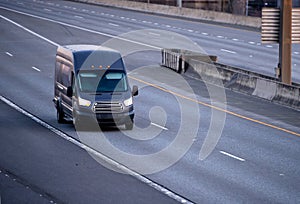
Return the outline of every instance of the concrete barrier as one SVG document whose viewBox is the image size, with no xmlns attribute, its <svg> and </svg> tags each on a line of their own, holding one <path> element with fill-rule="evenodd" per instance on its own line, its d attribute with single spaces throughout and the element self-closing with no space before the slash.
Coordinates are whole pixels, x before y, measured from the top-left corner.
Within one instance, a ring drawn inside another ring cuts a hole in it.
<svg viewBox="0 0 300 204">
<path fill-rule="evenodd" d="M 186 64 L 186 68 L 181 72 L 194 78 L 198 78 L 206 82 L 212 83 L 230 89 L 250 95 L 268 100 L 272 102 L 280 104 L 294 108 L 300 110 L 300 84 L 293 83 L 292 85 L 284 84 L 280 82 L 275 78 L 246 70 L 238 68 L 220 64 L 212 61 L 209 62 L 205 61 L 201 61 L 201 58 L 196 58 L 195 56 L 187 58 L 182 54 L 182 64 Z M 173 54 L 165 55 L 162 57 L 168 57 Z M 199 54 L 199 56 L 203 56 L 203 54 Z M 184 54 L 186 52 L 180 51 Z M 173 53 L 177 52 L 173 50 Z"/>
<path fill-rule="evenodd" d="M 255 28 L 261 28 L 261 18 L 229 14 L 229 13 L 211 11 L 198 9 L 184 8 L 180 8 L 173 6 L 164 5 L 156 4 L 150 4 L 139 2 L 130 1 L 124 0 L 68 0 L 73 1 L 87 3 L 95 4 L 105 6 L 110 6 L 119 8 L 123 8 L 138 11 L 140 11 L 157 14 L 185 18 L 197 20 L 211 21 L 219 23 L 231 24 L 235 25 L 244 26 Z"/>
</svg>

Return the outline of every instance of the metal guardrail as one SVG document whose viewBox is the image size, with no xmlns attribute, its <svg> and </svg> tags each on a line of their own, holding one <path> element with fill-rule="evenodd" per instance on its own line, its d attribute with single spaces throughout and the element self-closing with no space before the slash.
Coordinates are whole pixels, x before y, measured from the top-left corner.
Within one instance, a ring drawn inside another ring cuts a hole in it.
<svg viewBox="0 0 300 204">
<path fill-rule="evenodd" d="M 187 69 L 189 65 L 188 62 L 190 59 L 194 59 L 203 61 L 209 63 L 218 61 L 217 60 L 217 56 L 213 56 L 200 53 L 187 50 L 177 49 L 162 49 L 162 66 L 164 66 L 170 68 L 178 73 L 184 73 Z"/>
</svg>

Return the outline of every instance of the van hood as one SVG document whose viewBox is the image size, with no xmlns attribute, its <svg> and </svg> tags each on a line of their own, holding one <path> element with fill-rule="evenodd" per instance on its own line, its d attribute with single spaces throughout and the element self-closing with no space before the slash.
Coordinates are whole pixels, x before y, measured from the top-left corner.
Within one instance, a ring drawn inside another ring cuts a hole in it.
<svg viewBox="0 0 300 204">
<path fill-rule="evenodd" d="M 104 101 L 121 102 L 122 102 L 127 99 L 131 97 L 131 93 L 128 91 L 126 92 L 113 92 L 108 93 L 104 92 L 100 93 L 80 93 L 80 97 L 84 99 L 89 100 L 92 102 Z"/>
</svg>

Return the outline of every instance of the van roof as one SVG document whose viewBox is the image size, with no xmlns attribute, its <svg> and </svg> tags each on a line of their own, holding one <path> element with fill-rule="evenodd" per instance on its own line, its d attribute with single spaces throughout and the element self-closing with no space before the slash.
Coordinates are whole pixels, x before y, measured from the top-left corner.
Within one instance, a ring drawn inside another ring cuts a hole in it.
<svg viewBox="0 0 300 204">
<path fill-rule="evenodd" d="M 73 52 L 86 51 L 91 51 L 95 50 L 104 51 L 116 52 L 119 53 L 119 52 L 113 49 L 106 47 L 94 45 L 82 44 L 76 44 L 72 45 L 68 45 L 62 46 L 65 48 Z"/>
<path fill-rule="evenodd" d="M 106 47 L 94 45 L 78 44 L 73 45 L 67 45 L 58 47 L 57 51 L 57 55 L 63 56 L 63 58 L 71 62 L 74 62 L 74 71 L 76 72 L 80 69 L 90 69 L 96 67 L 103 69 L 108 69 L 121 70 L 125 71 L 125 66 L 121 54 L 117 51 Z"/>
</svg>

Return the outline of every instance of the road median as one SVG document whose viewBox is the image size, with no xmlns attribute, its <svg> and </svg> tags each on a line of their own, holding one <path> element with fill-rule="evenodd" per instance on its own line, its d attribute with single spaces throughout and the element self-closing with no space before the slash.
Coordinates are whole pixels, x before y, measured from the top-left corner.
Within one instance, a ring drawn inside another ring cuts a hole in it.
<svg viewBox="0 0 300 204">
<path fill-rule="evenodd" d="M 215 84 L 236 91 L 257 97 L 265 99 L 272 102 L 290 107 L 295 109 L 300 110 L 300 99 L 299 95 L 300 91 L 300 84 L 293 83 L 292 85 L 282 84 L 277 78 L 268 76 L 239 68 L 226 65 L 210 60 L 218 58 L 215 56 L 210 56 L 199 53 L 200 57 L 196 57 L 195 53 L 187 57 L 181 53 L 188 53 L 188 51 L 179 51 L 175 49 L 162 49 L 162 66 L 170 68 L 173 70 L 191 77 L 203 80 L 203 81 Z M 171 64 L 165 63 L 172 60 Z"/>
</svg>

